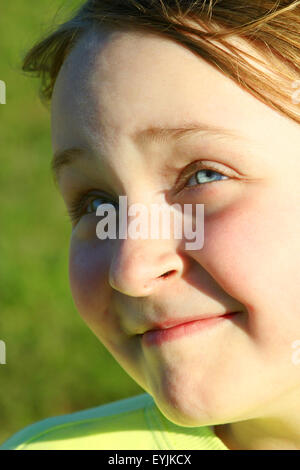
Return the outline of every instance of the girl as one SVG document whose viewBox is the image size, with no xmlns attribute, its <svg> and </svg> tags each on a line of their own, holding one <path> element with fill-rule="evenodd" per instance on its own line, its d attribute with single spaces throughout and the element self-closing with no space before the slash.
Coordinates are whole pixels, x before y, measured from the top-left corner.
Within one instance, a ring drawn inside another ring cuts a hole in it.
<svg viewBox="0 0 300 470">
<path fill-rule="evenodd" d="M 70 270 L 71 291 L 78 310 L 88 325 L 119 363 L 147 393 L 129 399 L 34 424 L 17 433 L 1 447 L 9 449 L 300 449 L 300 372 L 298 359 L 300 331 L 299 287 L 300 181 L 300 1 L 242 0 L 196 1 L 174 0 L 87 0 L 71 19 L 33 47 L 24 58 L 23 70 L 37 73 L 42 79 L 42 99 L 51 103 L 53 167 L 59 188 L 71 217 Z M 113 215 L 120 211 L 120 196 L 126 197 L 129 209 L 137 202 L 146 212 L 146 221 L 154 203 L 166 207 L 204 204 L 204 245 L 196 250 L 186 248 L 186 238 L 114 237 L 110 218 L 108 237 L 99 238 L 99 216 L 104 208 L 114 208 Z"/>
</svg>

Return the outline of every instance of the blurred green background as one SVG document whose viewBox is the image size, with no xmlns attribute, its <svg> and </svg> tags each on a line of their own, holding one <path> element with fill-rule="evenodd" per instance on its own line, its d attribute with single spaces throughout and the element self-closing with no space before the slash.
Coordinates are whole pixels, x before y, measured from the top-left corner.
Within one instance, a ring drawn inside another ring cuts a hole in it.
<svg viewBox="0 0 300 470">
<path fill-rule="evenodd" d="M 41 103 L 38 96 L 39 80 L 21 72 L 20 65 L 25 52 L 50 28 L 68 18 L 74 8 L 84 2 L 77 0 L 53 0 L 41 1 L 15 0 L 11 2 L 2 2 L 0 10 L 0 79 L 6 82 L 6 104 L 0 104 L 0 308 L 0 339 L 6 342 L 6 364 L 0 365 L 0 444 L 15 432 L 32 423 L 42 419 L 88 408 L 144 392 L 122 369 L 88 328 L 75 309 L 69 288 L 68 273 L 68 249 L 71 226 L 62 200 L 53 182 L 50 170 L 51 149 L 50 128 L 50 113 Z"/>
</svg>

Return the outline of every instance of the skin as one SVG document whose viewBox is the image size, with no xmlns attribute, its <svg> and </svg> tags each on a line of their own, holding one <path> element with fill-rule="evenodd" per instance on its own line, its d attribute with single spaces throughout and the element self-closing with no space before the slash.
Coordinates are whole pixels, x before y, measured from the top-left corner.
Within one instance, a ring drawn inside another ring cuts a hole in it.
<svg viewBox="0 0 300 470">
<path fill-rule="evenodd" d="M 263 103 L 211 65 L 185 48 L 166 38 L 136 31 L 111 32 L 89 31 L 82 37 L 62 66 L 55 85 L 52 102 L 52 145 L 55 152 L 71 147 L 87 149 L 85 155 L 62 167 L 58 177 L 59 188 L 68 209 L 80 191 L 90 196 L 90 205 L 72 225 L 70 252 L 70 281 L 73 298 L 82 318 L 128 374 L 150 394 L 163 414 L 176 424 L 186 426 L 210 426 L 230 449 L 300 449 L 300 368 L 292 360 L 292 343 L 300 337 L 300 311 L 299 300 L 300 270 L 299 231 L 300 125 Z M 205 241 L 202 249 L 186 251 L 182 240 L 98 239 L 95 230 L 100 218 L 91 210 L 103 194 L 111 201 L 117 201 L 120 195 L 127 196 L 129 205 L 139 202 L 150 208 L 150 204 L 205 204 Z M 146 346 L 137 332 L 147 325 L 172 319 L 241 311 L 241 313 L 202 331 L 157 345 Z M 224 139 L 209 135 L 194 134 L 179 141 L 133 139 L 132 134 L 149 126 L 177 127 L 191 119 L 234 130 L 241 139 Z M 196 160 L 217 164 L 219 173 L 228 172 L 230 178 L 194 186 L 185 191 L 177 190 L 176 179 Z"/>
</svg>

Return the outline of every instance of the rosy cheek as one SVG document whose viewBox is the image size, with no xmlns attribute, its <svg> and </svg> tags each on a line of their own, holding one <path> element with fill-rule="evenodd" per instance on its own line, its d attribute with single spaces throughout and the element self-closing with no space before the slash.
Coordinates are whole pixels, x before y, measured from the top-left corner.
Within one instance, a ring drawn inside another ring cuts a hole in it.
<svg viewBox="0 0 300 470">
<path fill-rule="evenodd" d="M 110 245 L 104 246 L 103 242 L 83 242 L 75 240 L 71 242 L 69 269 L 70 284 L 73 298 L 78 311 L 82 318 L 107 349 L 115 353 L 119 351 L 120 355 L 124 355 L 124 341 L 126 345 L 127 339 L 122 328 L 121 322 L 112 300 L 113 296 L 112 289 L 108 282 L 108 277 L 111 255 Z"/>
<path fill-rule="evenodd" d="M 287 208 L 283 198 L 279 198 L 274 206 L 274 195 L 263 194 L 263 198 L 257 197 L 250 198 L 226 209 L 226 210 L 207 218 L 205 222 L 205 240 L 203 249 L 196 253 L 198 262 L 212 275 L 215 280 L 227 293 L 247 307 L 259 307 L 274 304 L 274 297 L 288 287 L 289 281 L 288 273 L 284 273 L 285 264 L 291 271 L 294 260 L 293 250 L 281 241 L 290 239 L 295 225 L 292 214 Z"/>
<path fill-rule="evenodd" d="M 199 263 L 213 278 L 218 285 L 229 295 L 240 302 L 245 305 L 247 301 L 251 299 L 251 285 L 253 272 L 257 262 L 256 258 L 258 254 L 258 247 L 255 239 L 257 234 L 257 225 L 254 230 L 253 222 L 258 222 L 256 212 L 252 209 L 249 204 L 236 204 L 205 219 L 205 236 L 204 245 L 202 249 L 195 253 L 195 257 Z"/>
<path fill-rule="evenodd" d="M 103 246 L 96 242 L 92 243 L 72 240 L 70 250 L 69 273 L 72 295 L 77 308 L 80 314 L 88 323 L 96 321 L 99 322 L 105 316 L 105 312 L 109 306 L 110 288 L 107 281 L 108 277 L 108 269 L 107 250 L 104 252 Z"/>
</svg>

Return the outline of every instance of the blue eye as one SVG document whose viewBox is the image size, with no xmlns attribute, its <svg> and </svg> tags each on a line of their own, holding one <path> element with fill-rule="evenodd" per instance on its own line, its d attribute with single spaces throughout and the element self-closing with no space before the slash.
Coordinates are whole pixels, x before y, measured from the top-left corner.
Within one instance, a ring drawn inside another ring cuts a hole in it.
<svg viewBox="0 0 300 470">
<path fill-rule="evenodd" d="M 197 185 L 202 185 L 206 183 L 217 181 L 225 179 L 228 179 L 228 177 L 216 171 L 208 169 L 202 169 L 197 171 L 188 179 L 188 184 L 187 182 L 186 186 L 193 186 L 195 185 L 189 183 L 190 181 L 194 181 L 196 186 Z"/>
<path fill-rule="evenodd" d="M 72 223 L 76 222 L 85 214 L 89 214 L 96 213 L 98 207 L 102 204 L 111 204 L 115 206 L 118 211 L 118 204 L 113 202 L 108 198 L 90 195 L 83 194 L 83 195 L 79 194 L 75 199 L 68 209 L 68 213 Z"/>
<path fill-rule="evenodd" d="M 91 213 L 96 212 L 99 205 L 107 203 L 112 203 L 104 198 L 98 198 L 100 197 L 93 199 L 92 199 L 88 205 L 86 207 L 86 211 L 87 213 Z"/>
<path fill-rule="evenodd" d="M 68 209 L 68 213 L 72 224 L 76 222 L 85 214 L 89 214 L 96 213 L 98 207 L 102 204 L 111 204 L 115 206 L 116 210 L 118 210 L 118 203 L 114 202 L 110 199 L 94 194 L 87 194 L 83 193 L 78 195 Z M 206 183 L 211 183 L 226 179 L 231 179 L 231 178 L 217 171 L 207 168 L 202 168 L 197 170 L 189 177 L 181 175 L 179 185 L 184 184 L 183 191 L 187 188 L 193 186 L 202 186 Z"/>
</svg>

